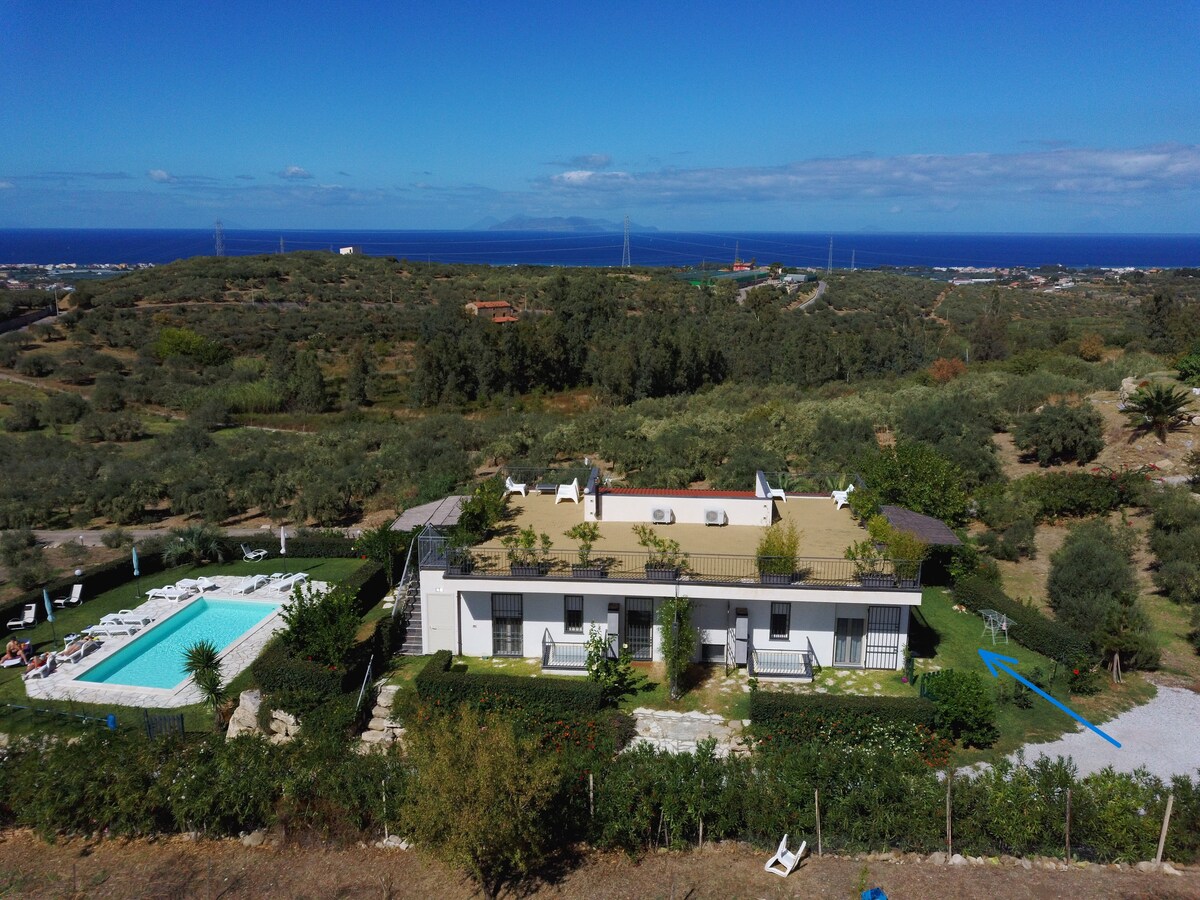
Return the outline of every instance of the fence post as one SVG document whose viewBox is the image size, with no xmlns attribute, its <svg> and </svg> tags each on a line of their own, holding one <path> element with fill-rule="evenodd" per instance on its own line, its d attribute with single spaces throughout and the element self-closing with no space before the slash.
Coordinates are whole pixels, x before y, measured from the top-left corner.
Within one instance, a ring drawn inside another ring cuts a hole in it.
<svg viewBox="0 0 1200 900">
<path fill-rule="evenodd" d="M 814 788 L 814 799 L 817 839 L 818 857 L 823 856 L 821 824 L 819 801 L 819 790 Z"/>
<path fill-rule="evenodd" d="M 1070 838 L 1071 816 L 1071 787 L 1066 788 L 1066 812 L 1065 835 L 1065 841 L 1066 861 L 1068 865 L 1071 863 L 1071 843 Z"/>
<path fill-rule="evenodd" d="M 953 856 L 952 831 L 951 798 L 951 790 L 953 775 L 953 771 L 947 771 L 947 785 L 945 807 L 946 837 L 948 855 Z"/>
<path fill-rule="evenodd" d="M 1168 796 L 1168 801 L 1160 834 L 1155 861 L 1156 865 L 1161 865 L 1163 852 L 1173 807 L 1173 793 Z"/>
</svg>

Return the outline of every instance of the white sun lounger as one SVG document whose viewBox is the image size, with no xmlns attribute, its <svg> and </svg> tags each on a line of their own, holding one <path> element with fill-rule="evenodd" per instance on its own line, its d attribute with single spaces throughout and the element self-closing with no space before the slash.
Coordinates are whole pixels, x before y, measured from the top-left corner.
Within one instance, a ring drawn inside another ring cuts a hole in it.
<svg viewBox="0 0 1200 900">
<path fill-rule="evenodd" d="M 132 610 L 121 610 L 116 613 L 105 615 L 100 620 L 101 625 L 127 625 L 131 624 L 140 627 L 147 625 L 154 621 L 156 616 L 146 613 L 136 612 Z"/>
<path fill-rule="evenodd" d="M 107 623 L 100 623 L 81 630 L 81 633 L 93 636 L 113 637 L 118 636 L 129 636 L 135 634 L 141 627 L 135 623 L 127 623 L 109 622 Z"/>
<path fill-rule="evenodd" d="M 287 574 L 277 581 L 273 583 L 273 587 L 279 592 L 284 593 L 290 593 L 293 588 L 298 584 L 308 581 L 308 577 L 307 573 L 297 573 Z"/>
<path fill-rule="evenodd" d="M 81 604 L 82 600 L 82 592 L 83 586 L 80 582 L 72 586 L 71 595 L 57 598 L 52 603 L 59 608 L 64 608 L 67 606 L 76 606 Z"/>
<path fill-rule="evenodd" d="M 93 640 L 84 640 L 76 651 L 68 654 L 64 651 L 59 657 L 62 662 L 67 663 L 75 663 L 101 646 L 101 642 Z"/>
<path fill-rule="evenodd" d="M 175 583 L 175 587 L 181 590 L 200 592 L 217 590 L 219 586 L 217 582 L 207 577 L 201 577 L 197 579 L 181 579 Z"/>
<path fill-rule="evenodd" d="M 246 578 L 235 588 L 235 592 L 241 594 L 248 594 L 262 587 L 269 582 L 266 575 L 254 575 Z"/>
<path fill-rule="evenodd" d="M 193 592 L 189 589 L 181 588 L 177 586 L 169 585 L 148 591 L 146 596 L 150 599 L 161 599 L 176 602 L 185 598 Z"/>
<path fill-rule="evenodd" d="M 29 680 L 35 678 L 45 678 L 54 673 L 56 669 L 57 653 L 51 653 L 46 662 L 40 667 L 27 672 L 23 676 L 23 680 Z"/>
</svg>

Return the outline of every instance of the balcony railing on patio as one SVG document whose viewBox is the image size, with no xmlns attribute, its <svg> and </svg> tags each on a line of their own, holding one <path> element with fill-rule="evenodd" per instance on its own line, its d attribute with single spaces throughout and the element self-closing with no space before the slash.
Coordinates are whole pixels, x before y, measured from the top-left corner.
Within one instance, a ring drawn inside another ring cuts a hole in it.
<svg viewBox="0 0 1200 900">
<path fill-rule="evenodd" d="M 584 642 L 567 642 L 555 641 L 546 629 L 542 641 L 542 668 L 552 670 L 586 671 L 587 667 L 587 648 Z"/>
<path fill-rule="evenodd" d="M 507 550 L 496 548 L 422 546 L 421 563 L 423 568 L 444 568 L 448 578 L 547 578 L 580 581 L 614 580 L 648 582 L 754 585 L 788 588 L 856 587 L 883 590 L 912 590 L 920 587 L 920 564 L 910 561 L 881 560 L 865 571 L 862 564 L 848 559 L 800 558 L 793 560 L 734 555 L 695 554 L 670 562 L 643 552 L 613 552 L 593 555 L 588 565 L 580 566 L 576 552 L 554 550 L 515 562 Z"/>
<path fill-rule="evenodd" d="M 774 650 L 766 650 L 752 649 L 749 655 L 747 670 L 749 677 L 770 678 L 809 679 L 813 677 L 810 657 L 806 651 Z"/>
<path fill-rule="evenodd" d="M 843 490 L 851 483 L 863 488 L 861 477 L 856 473 L 802 473 L 780 472 L 763 472 L 771 488 L 780 488 L 789 493 L 828 494 L 834 490 Z"/>
</svg>

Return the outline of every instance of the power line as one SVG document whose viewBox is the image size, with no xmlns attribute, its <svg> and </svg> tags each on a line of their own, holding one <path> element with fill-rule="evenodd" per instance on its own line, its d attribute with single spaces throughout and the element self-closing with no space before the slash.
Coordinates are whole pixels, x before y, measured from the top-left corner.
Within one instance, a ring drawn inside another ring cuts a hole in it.
<svg viewBox="0 0 1200 900">
<path fill-rule="evenodd" d="M 631 268 L 630 229 L 630 221 L 627 214 L 624 218 L 624 236 L 622 260 L 621 266 L 624 268 Z"/>
<path fill-rule="evenodd" d="M 832 270 L 833 248 L 833 239 L 830 235 L 829 244 L 827 266 L 827 274 L 830 274 Z"/>
<path fill-rule="evenodd" d="M 216 220 L 214 227 L 214 233 L 215 255 L 222 258 L 225 254 L 225 247 L 223 227 L 221 220 Z"/>
</svg>

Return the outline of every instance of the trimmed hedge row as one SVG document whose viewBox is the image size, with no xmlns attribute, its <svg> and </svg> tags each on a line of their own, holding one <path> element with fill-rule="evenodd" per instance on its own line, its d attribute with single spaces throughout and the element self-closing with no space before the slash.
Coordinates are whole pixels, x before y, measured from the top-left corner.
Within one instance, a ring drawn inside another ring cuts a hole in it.
<svg viewBox="0 0 1200 900">
<path fill-rule="evenodd" d="M 977 614 L 983 609 L 992 609 L 1006 616 L 1009 621 L 1009 637 L 1029 649 L 1061 662 L 1069 662 L 1090 652 L 1089 642 L 1087 638 L 1065 625 L 1047 617 L 1039 611 L 1012 600 L 997 586 L 976 575 L 959 580 L 954 589 L 954 599 Z"/>
<path fill-rule="evenodd" d="M 355 610 L 359 616 L 364 615 L 387 594 L 389 587 L 383 565 L 372 560 L 364 563 L 340 584 L 356 595 Z"/>
<path fill-rule="evenodd" d="M 251 677 L 263 692 L 272 695 L 272 702 L 288 711 L 299 714 L 315 707 L 342 692 L 345 680 L 344 673 L 308 660 L 293 657 L 288 654 L 280 639 L 276 636 L 250 666 Z"/>
<path fill-rule="evenodd" d="M 919 697 L 912 698 L 819 695 L 813 694 L 796 695 L 770 691 L 753 691 L 750 700 L 750 718 L 754 726 L 769 729 L 779 736 L 801 743 L 819 740 L 833 730 L 848 735 L 864 730 L 875 724 L 913 726 L 933 729 L 936 708 L 927 700 Z"/>
<path fill-rule="evenodd" d="M 499 674 L 475 674 L 451 671 L 452 653 L 444 650 L 436 652 L 414 680 L 418 695 L 425 703 L 450 707 L 465 702 L 483 710 L 508 711 L 518 710 L 541 718 L 572 717 L 597 713 L 603 708 L 604 696 L 601 686 L 587 679 L 567 679 L 529 678 Z"/>
<path fill-rule="evenodd" d="M 76 579 L 73 573 L 56 578 L 45 585 L 51 599 L 70 594 L 73 584 L 82 582 L 85 600 L 133 581 L 132 559 L 128 552 L 124 557 L 85 569 L 82 579 Z M 7 603 L 0 604 L 0 616 L 5 616 L 4 621 L 15 616 L 25 604 L 36 603 L 38 607 L 38 619 L 44 619 L 42 586 L 25 592 Z M 143 576 L 153 575 L 164 569 L 161 552 L 144 552 L 139 548 L 139 570 Z"/>
</svg>

